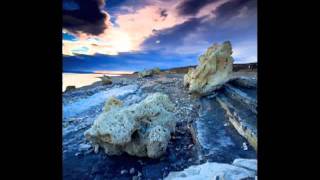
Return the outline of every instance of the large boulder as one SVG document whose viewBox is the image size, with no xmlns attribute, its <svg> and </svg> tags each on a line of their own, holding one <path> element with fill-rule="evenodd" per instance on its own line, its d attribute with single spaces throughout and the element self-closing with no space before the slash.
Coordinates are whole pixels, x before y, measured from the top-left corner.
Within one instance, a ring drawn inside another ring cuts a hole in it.
<svg viewBox="0 0 320 180">
<path fill-rule="evenodd" d="M 211 94 L 215 90 L 219 88 L 228 81 L 232 72 L 233 62 L 234 61 L 231 55 L 232 53 L 232 49 L 230 41 L 227 41 L 220 45 L 215 44 L 207 49 L 205 53 L 199 57 L 199 65 L 194 69 L 189 69 L 188 73 L 184 77 L 184 85 L 188 87 L 190 93 L 202 96 Z"/>
<path fill-rule="evenodd" d="M 160 93 L 154 93 L 145 98 L 144 100 L 139 103 L 124 107 L 121 101 L 111 97 L 106 103 L 104 110 L 97 118 L 94 122 L 91 128 L 84 133 L 86 138 L 96 147 L 102 147 L 107 154 L 112 155 L 119 155 L 125 152 L 131 155 L 141 157 L 158 158 L 165 152 L 171 136 L 170 135 L 175 129 L 176 122 L 175 117 L 173 112 L 175 108 L 174 104 L 172 103 L 167 95 Z"/>
<path fill-rule="evenodd" d="M 207 162 L 204 164 L 191 166 L 183 170 L 184 171 L 170 172 L 169 175 L 164 179 L 167 180 L 177 180 L 192 179 L 197 180 L 208 179 L 217 180 L 215 179 L 224 180 L 238 180 L 251 179 L 255 179 L 255 178 L 257 174 L 257 167 L 256 169 L 257 160 L 255 159 L 243 159 L 239 160 L 235 160 L 236 163 L 230 164 L 223 163 Z M 248 167 L 249 165 L 250 169 L 246 167 Z"/>
<path fill-rule="evenodd" d="M 160 74 L 161 71 L 160 68 L 157 67 L 152 69 L 146 70 L 144 70 L 138 73 L 138 76 L 141 78 L 154 76 L 152 75 L 156 74 Z"/>
</svg>

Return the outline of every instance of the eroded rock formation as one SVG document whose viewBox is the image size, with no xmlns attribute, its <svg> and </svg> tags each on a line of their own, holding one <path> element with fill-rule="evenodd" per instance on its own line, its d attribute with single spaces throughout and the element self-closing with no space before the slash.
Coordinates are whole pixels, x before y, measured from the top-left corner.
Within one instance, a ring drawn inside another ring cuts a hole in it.
<svg viewBox="0 0 320 180">
<path fill-rule="evenodd" d="M 170 138 L 170 133 L 175 130 L 176 121 L 173 112 L 175 108 L 173 103 L 172 103 L 167 95 L 160 93 L 155 93 L 150 95 L 139 103 L 131 105 L 132 106 L 123 107 L 121 101 L 115 98 L 111 98 L 107 101 L 103 112 L 99 115 L 90 129 L 85 132 L 85 136 L 96 148 L 101 146 L 108 155 L 119 155 L 125 152 L 131 155 L 142 157 L 158 158 L 165 152 Z"/>
<path fill-rule="evenodd" d="M 194 69 L 190 68 L 188 73 L 184 77 L 184 85 L 188 87 L 190 93 L 200 95 L 200 96 L 207 95 L 219 88 L 226 82 L 227 82 L 232 71 L 233 61 L 234 61 L 231 55 L 232 53 L 232 49 L 230 41 L 227 41 L 220 45 L 215 44 L 207 49 L 205 53 L 199 57 L 199 65 Z"/>
<path fill-rule="evenodd" d="M 138 73 L 138 75 L 140 78 L 149 77 L 155 74 L 159 74 L 161 72 L 160 68 L 157 67 L 152 69 L 146 70 L 144 70 Z"/>
</svg>

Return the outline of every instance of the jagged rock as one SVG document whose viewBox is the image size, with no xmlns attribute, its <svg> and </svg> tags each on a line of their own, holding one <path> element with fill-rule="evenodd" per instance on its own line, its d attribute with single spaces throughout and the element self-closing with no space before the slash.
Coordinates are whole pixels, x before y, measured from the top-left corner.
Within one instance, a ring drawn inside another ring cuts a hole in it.
<svg viewBox="0 0 320 180">
<path fill-rule="evenodd" d="M 69 91 L 77 89 L 76 88 L 76 86 L 67 86 L 65 90 L 65 92 Z"/>
<path fill-rule="evenodd" d="M 104 75 L 101 77 L 99 77 L 104 85 L 112 84 L 112 78 L 109 76 Z"/>
<path fill-rule="evenodd" d="M 86 138 L 93 144 L 93 146 L 97 145 L 103 148 L 108 155 L 119 155 L 125 152 L 131 155 L 142 157 L 158 158 L 165 152 L 170 139 L 170 135 L 175 129 L 176 121 L 173 113 L 175 109 L 174 104 L 172 103 L 167 95 L 160 93 L 154 93 L 145 98 L 144 100 L 139 103 L 124 107 L 119 105 L 121 101 L 117 100 L 114 98 L 106 102 L 107 108 L 97 118 L 91 128 L 84 133 Z"/>
<path fill-rule="evenodd" d="M 138 73 L 138 75 L 140 78 L 149 77 L 155 74 L 159 74 L 161 71 L 159 70 L 161 69 L 157 67 L 149 70 L 144 70 Z"/>
<path fill-rule="evenodd" d="M 253 178 L 257 175 L 256 168 L 251 167 L 254 161 L 256 164 L 256 160 L 246 159 L 242 159 L 239 161 L 237 159 L 233 162 L 239 162 L 241 161 L 241 164 L 245 164 L 250 164 L 250 169 L 245 167 L 243 168 L 242 166 L 238 166 L 238 164 L 227 164 L 223 163 L 207 162 L 204 164 L 191 166 L 186 169 L 182 171 L 174 172 L 170 172 L 168 176 L 164 179 L 167 180 L 192 179 L 198 180 L 203 179 L 213 179 L 234 180 L 240 180 L 248 178 Z M 247 161 L 250 161 L 250 163 L 247 163 Z"/>
<path fill-rule="evenodd" d="M 234 61 L 231 55 L 232 53 L 232 49 L 230 41 L 226 41 L 221 45 L 215 44 L 207 49 L 205 53 L 199 57 L 200 64 L 194 69 L 190 68 L 188 72 L 184 77 L 184 86 L 187 86 L 189 89 L 189 93 L 196 94 L 202 96 L 207 95 L 211 93 L 215 90 L 219 88 L 225 83 L 227 82 L 229 78 L 232 71 L 233 61 Z"/>
</svg>

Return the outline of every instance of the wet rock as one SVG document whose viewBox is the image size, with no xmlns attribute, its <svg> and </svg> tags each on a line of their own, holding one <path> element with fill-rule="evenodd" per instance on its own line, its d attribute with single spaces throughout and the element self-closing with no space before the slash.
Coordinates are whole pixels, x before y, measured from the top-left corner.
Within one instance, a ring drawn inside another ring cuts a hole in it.
<svg viewBox="0 0 320 180">
<path fill-rule="evenodd" d="M 232 50 L 231 44 L 228 40 L 221 45 L 215 44 L 207 49 L 207 50 L 204 54 L 200 56 L 199 60 L 200 64 L 194 69 L 189 69 L 188 73 L 184 77 L 184 86 L 187 86 L 190 93 L 202 96 L 208 95 L 228 81 L 232 72 L 233 60 L 232 56 L 231 58 Z"/>
<path fill-rule="evenodd" d="M 163 163 L 159 163 L 159 164 L 148 165 L 142 168 L 143 176 L 147 178 L 153 179 L 157 179 L 163 175 L 162 168 L 164 165 Z"/>
<path fill-rule="evenodd" d="M 121 170 L 120 174 L 123 175 L 128 173 L 128 171 L 124 169 L 125 170 Z"/>
<path fill-rule="evenodd" d="M 197 165 L 188 167 L 188 168 L 183 170 L 183 171 L 174 172 L 170 172 L 168 176 L 164 179 L 166 180 L 191 179 L 213 179 L 217 177 L 218 175 L 219 179 L 227 180 L 239 180 L 247 178 L 254 178 L 257 172 L 248 170 L 247 169 L 236 166 L 229 164 L 209 162 L 204 163 L 206 164 Z"/>
<path fill-rule="evenodd" d="M 132 167 L 129 171 L 130 174 L 134 174 L 135 173 L 135 169 L 133 168 Z"/>
<path fill-rule="evenodd" d="M 91 128 L 84 133 L 86 138 L 95 146 L 99 146 L 103 148 L 105 152 L 110 155 L 119 155 L 125 152 L 131 155 L 142 157 L 157 158 L 165 153 L 170 137 L 170 133 L 174 132 L 176 121 L 173 112 L 175 107 L 167 95 L 160 93 L 153 93 L 139 103 L 124 107 L 121 107 L 112 103 L 109 107 L 109 111 L 102 112 L 94 122 Z"/>
</svg>

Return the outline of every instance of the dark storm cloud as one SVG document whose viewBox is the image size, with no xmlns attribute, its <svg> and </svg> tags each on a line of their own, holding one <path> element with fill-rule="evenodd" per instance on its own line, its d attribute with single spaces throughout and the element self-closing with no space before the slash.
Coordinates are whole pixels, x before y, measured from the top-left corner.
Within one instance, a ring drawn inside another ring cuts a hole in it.
<svg viewBox="0 0 320 180">
<path fill-rule="evenodd" d="M 167 10 L 161 10 L 160 15 L 165 18 L 166 17 L 168 16 Z"/>
<path fill-rule="evenodd" d="M 206 5 L 210 3 L 218 1 L 219 0 L 184 0 L 177 8 L 177 9 L 180 15 L 193 15 L 199 12 L 199 10 L 205 6 Z"/>
<path fill-rule="evenodd" d="M 157 31 L 153 31 L 157 34 L 147 39 L 144 43 L 144 47 L 148 49 L 152 49 L 152 47 L 157 47 L 155 48 L 162 47 L 175 47 L 183 44 L 183 38 L 188 34 L 193 32 L 195 28 L 199 26 L 202 18 L 192 18 L 187 21 L 181 24 L 168 29 Z M 155 41 L 160 39 L 162 44 L 158 45 L 154 44 Z"/>
<path fill-rule="evenodd" d="M 71 32 L 77 34 L 78 32 L 82 32 L 90 34 L 97 35 L 103 32 L 106 27 L 105 22 L 106 18 L 108 18 L 107 16 L 101 9 L 104 5 L 104 0 L 63 0 L 63 28 L 66 29 Z"/>
<path fill-rule="evenodd" d="M 237 48 L 242 48 L 238 46 L 249 44 L 252 49 L 256 41 L 256 0 L 232 0 L 220 6 L 213 12 L 215 16 L 211 19 L 205 19 L 208 17 L 195 18 L 191 18 L 187 21 L 177 26 L 156 32 L 155 35 L 144 41 L 143 45 L 144 49 L 148 49 L 164 51 L 174 53 L 193 53 L 198 54 L 202 52 L 213 43 L 216 42 L 220 43 L 226 40 L 231 40 L 232 44 Z M 250 57 L 254 55 L 246 54 L 242 56 L 246 60 L 245 56 Z M 155 43 L 158 39 L 161 43 L 157 44 Z M 253 50 L 250 52 L 254 52 L 254 48 Z"/>
<path fill-rule="evenodd" d="M 215 12 L 217 21 L 226 21 L 235 16 L 238 15 L 240 10 L 244 8 L 247 8 L 255 13 L 256 13 L 256 0 L 231 0 L 221 5 Z"/>
</svg>

